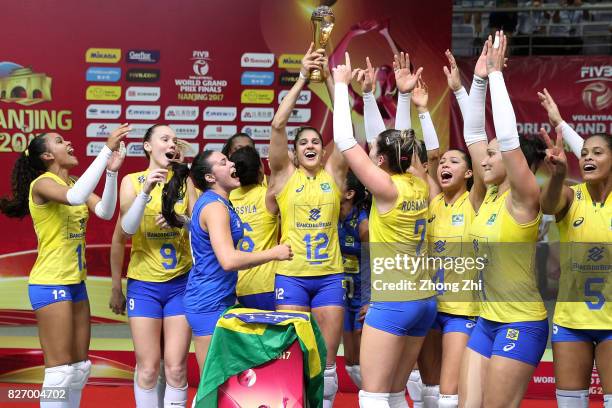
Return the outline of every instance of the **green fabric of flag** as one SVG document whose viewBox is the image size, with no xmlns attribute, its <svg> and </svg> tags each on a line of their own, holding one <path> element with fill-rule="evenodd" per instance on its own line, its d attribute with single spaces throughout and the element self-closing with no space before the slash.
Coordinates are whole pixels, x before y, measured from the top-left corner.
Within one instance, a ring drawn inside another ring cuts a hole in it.
<svg viewBox="0 0 612 408">
<path fill-rule="evenodd" d="M 227 309 L 217 323 L 207 355 L 196 398 L 196 408 L 217 408 L 218 387 L 225 383 L 229 378 L 251 368 L 259 366 L 278 357 L 297 340 L 303 353 L 304 376 L 309 407 L 316 408 L 322 407 L 323 393 L 323 375 L 326 359 L 326 347 L 318 326 L 310 313 L 291 311 L 271 312 L 245 308 L 237 304 Z"/>
</svg>

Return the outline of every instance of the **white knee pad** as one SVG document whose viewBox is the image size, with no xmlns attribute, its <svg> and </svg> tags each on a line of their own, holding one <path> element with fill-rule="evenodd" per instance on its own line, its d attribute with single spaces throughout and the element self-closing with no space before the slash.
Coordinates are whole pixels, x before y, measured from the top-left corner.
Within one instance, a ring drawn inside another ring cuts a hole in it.
<svg viewBox="0 0 612 408">
<path fill-rule="evenodd" d="M 357 388 L 361 389 L 362 385 L 362 379 L 360 369 L 360 365 L 355 365 L 353 366 L 349 366 L 350 370 L 351 371 L 347 370 L 348 374 L 351 379 L 357 387 Z"/>
<path fill-rule="evenodd" d="M 557 404 L 559 408 L 588 408 L 589 402 L 589 390 L 579 390 L 573 391 L 556 389 L 556 394 Z"/>
<path fill-rule="evenodd" d="M 70 388 L 74 390 L 82 390 L 85 386 L 90 375 L 92 365 L 90 360 L 86 360 L 71 365 L 75 368 L 74 373 Z"/>
<path fill-rule="evenodd" d="M 439 390 L 439 385 L 424 385 L 422 394 L 423 402 L 423 408 L 438 408 Z"/>
<path fill-rule="evenodd" d="M 390 408 L 389 401 L 390 393 L 372 393 L 361 390 L 359 393 L 359 404 L 360 408 Z"/>
<path fill-rule="evenodd" d="M 612 408 L 612 394 L 605 394 L 604 397 L 604 408 Z"/>
<path fill-rule="evenodd" d="M 405 394 L 405 390 L 400 392 L 394 393 L 390 393 L 389 396 L 389 407 L 392 408 L 409 408 L 408 402 L 407 402 Z"/>
<path fill-rule="evenodd" d="M 62 388 L 66 389 L 69 398 L 69 391 L 74 375 L 74 367 L 70 365 L 63 365 L 60 366 L 45 368 L 45 373 L 42 388 Z M 61 401 L 40 401 L 40 408 L 69 408 L 70 406 L 69 399 Z"/>
<path fill-rule="evenodd" d="M 422 391 L 423 385 L 420 374 L 419 370 L 415 369 L 416 370 L 412 370 L 407 383 L 407 387 L 410 398 L 413 401 L 415 408 L 422 407 Z"/>
<path fill-rule="evenodd" d="M 336 371 L 336 365 L 334 364 L 333 366 L 327 367 L 324 372 L 324 386 L 323 399 L 324 397 L 323 406 L 325 408 L 333 406 L 333 401 L 337 392 L 338 388 L 338 379 Z"/>
<path fill-rule="evenodd" d="M 187 401 L 187 390 L 188 386 L 186 385 L 180 388 L 174 387 L 166 383 L 165 390 L 165 397 L 163 403 L 163 408 L 182 407 L 186 407 Z"/>
<path fill-rule="evenodd" d="M 438 407 L 441 408 L 457 408 L 459 399 L 458 400 L 458 395 L 450 395 L 440 394 L 438 402 Z"/>
</svg>

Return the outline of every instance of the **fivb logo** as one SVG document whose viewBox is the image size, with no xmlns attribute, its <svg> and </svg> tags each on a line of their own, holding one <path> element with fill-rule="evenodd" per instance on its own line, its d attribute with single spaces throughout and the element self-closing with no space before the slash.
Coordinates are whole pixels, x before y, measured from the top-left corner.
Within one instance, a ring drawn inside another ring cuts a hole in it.
<svg viewBox="0 0 612 408">
<path fill-rule="evenodd" d="M 312 92 L 309 90 L 302 90 L 300 93 L 296 102 L 297 105 L 305 105 L 309 103 L 310 103 L 312 96 Z M 284 90 L 279 93 L 278 98 L 278 103 L 280 104 L 285 97 L 286 97 L 289 92 L 288 90 Z"/>
<path fill-rule="evenodd" d="M 177 137 L 181 139 L 193 139 L 197 137 L 199 133 L 199 126 L 197 125 L 170 124 L 169 127 L 173 129 Z"/>
<path fill-rule="evenodd" d="M 111 132 L 118 128 L 121 125 L 118 123 L 89 123 L 86 129 L 86 137 L 97 137 L 106 138 L 110 136 Z"/>
<path fill-rule="evenodd" d="M 303 123 L 309 121 L 311 117 L 311 110 L 307 108 L 302 108 L 300 109 L 293 109 L 293 110 L 289 118 L 288 122 L 296 122 Z"/>
<path fill-rule="evenodd" d="M 241 58 L 241 67 L 252 67 L 267 68 L 273 66 L 274 62 L 274 54 L 270 53 L 244 53 Z"/>
<path fill-rule="evenodd" d="M 612 89 L 609 88 L 607 84 L 612 78 L 612 65 L 602 65 L 598 66 L 582 66 L 580 70 L 580 79 L 575 83 L 590 82 L 582 91 L 582 97 L 584 105 L 589 109 L 599 111 L 608 109 L 612 104 Z"/>
<path fill-rule="evenodd" d="M 125 95 L 125 101 L 144 101 L 153 102 L 159 100 L 161 93 L 160 87 L 146 87 L 132 86 L 127 88 Z"/>
<path fill-rule="evenodd" d="M 121 110 L 121 105 L 90 104 L 86 111 L 86 119 L 117 119 L 120 117 L 122 109 Z"/>
<path fill-rule="evenodd" d="M 213 139 L 227 139 L 237 132 L 237 126 L 231 125 L 208 125 L 204 127 L 203 136 L 204 138 Z"/>
<path fill-rule="evenodd" d="M 199 108 L 194 106 L 168 106 L 165 111 L 165 120 L 176 120 L 191 121 L 196 120 L 199 114 Z"/>
<path fill-rule="evenodd" d="M 195 75 L 200 76 L 206 76 L 208 73 L 210 68 L 209 64 L 209 60 L 210 60 L 208 51 L 204 51 L 194 50 L 192 53 L 192 58 L 193 64 L 192 68 Z"/>
<path fill-rule="evenodd" d="M 161 107 L 158 105 L 130 105 L 126 111 L 126 119 L 139 120 L 155 120 L 159 118 L 161 111 Z"/>
<path fill-rule="evenodd" d="M 204 121 L 234 121 L 237 116 L 237 107 L 208 107 L 204 109 L 203 118 Z"/>
</svg>

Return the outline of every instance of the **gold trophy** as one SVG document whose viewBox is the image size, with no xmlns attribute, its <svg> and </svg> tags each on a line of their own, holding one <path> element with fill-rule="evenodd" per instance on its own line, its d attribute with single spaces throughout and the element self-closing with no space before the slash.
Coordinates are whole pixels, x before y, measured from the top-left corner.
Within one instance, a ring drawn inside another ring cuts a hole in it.
<svg viewBox="0 0 612 408">
<path fill-rule="evenodd" d="M 326 6 L 318 6 L 312 14 L 311 19 L 313 30 L 313 41 L 315 45 L 315 49 L 321 48 L 325 49 L 329 40 L 335 22 L 335 18 L 330 7 Z M 323 77 L 322 72 L 318 69 L 311 70 L 310 79 L 311 82 L 323 82 Z"/>
</svg>

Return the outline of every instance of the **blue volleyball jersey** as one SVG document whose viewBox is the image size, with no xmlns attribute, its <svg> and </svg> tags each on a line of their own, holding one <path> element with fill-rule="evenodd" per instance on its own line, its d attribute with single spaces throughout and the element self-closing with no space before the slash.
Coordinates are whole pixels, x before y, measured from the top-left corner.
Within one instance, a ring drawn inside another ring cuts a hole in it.
<svg viewBox="0 0 612 408">
<path fill-rule="evenodd" d="M 185 310 L 192 313 L 205 312 L 231 306 L 236 300 L 237 271 L 228 271 L 224 270 L 217 259 L 213 250 L 209 234 L 201 228 L 199 221 L 201 212 L 206 205 L 216 202 L 222 203 L 227 209 L 230 219 L 230 226 L 233 243 L 235 247 L 243 236 L 243 226 L 241 221 L 230 202 L 211 190 L 208 190 L 200 196 L 194 206 L 192 216 L 193 221 L 190 226 L 190 241 L 193 258 L 193 264 L 189 277 L 184 297 Z"/>
<path fill-rule="evenodd" d="M 364 264 L 361 259 L 361 242 L 359 234 L 359 226 L 363 220 L 367 220 L 368 216 L 365 210 L 360 210 L 353 208 L 347 217 L 343 220 L 338 220 L 338 229 L 339 239 L 349 299 L 354 299 L 359 301 L 361 298 L 362 273 L 365 273 L 364 268 Z"/>
</svg>

